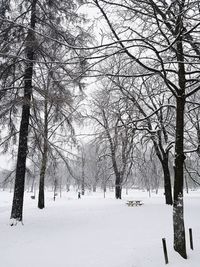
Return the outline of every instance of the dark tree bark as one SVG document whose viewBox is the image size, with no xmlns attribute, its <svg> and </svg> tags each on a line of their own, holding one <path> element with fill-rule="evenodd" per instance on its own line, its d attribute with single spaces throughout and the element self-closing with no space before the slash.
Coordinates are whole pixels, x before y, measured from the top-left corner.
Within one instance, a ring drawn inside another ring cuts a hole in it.
<svg viewBox="0 0 200 267">
<path fill-rule="evenodd" d="M 184 162 L 185 158 L 184 151 L 184 119 L 185 97 L 185 71 L 183 51 L 182 39 L 181 35 L 177 41 L 177 59 L 179 68 L 178 70 L 179 86 L 180 90 L 176 99 L 177 110 L 176 111 L 176 129 L 175 152 L 175 166 L 174 195 L 173 216 L 174 238 L 174 248 L 183 258 L 187 259 L 186 249 L 185 232 L 183 210 L 184 212 L 183 197 L 183 193 L 184 171 Z M 178 21 L 180 25 L 182 21 Z"/>
<path fill-rule="evenodd" d="M 165 204 L 172 205 L 173 203 L 172 194 L 171 179 L 169 167 L 169 159 L 168 155 L 169 151 L 165 151 L 161 142 L 159 144 L 154 140 L 154 136 L 151 137 L 151 138 L 153 142 L 156 154 L 161 164 L 163 172 L 164 184 Z M 150 122 L 149 123 L 149 128 L 152 129 Z"/>
<path fill-rule="evenodd" d="M 184 118 L 184 98 L 177 98 L 177 108 L 176 131 L 176 140 L 175 151 L 176 155 L 175 160 L 175 171 L 174 192 L 174 196 L 173 215 L 174 237 L 174 248 L 183 258 L 187 258 L 186 251 L 185 232 L 183 212 L 183 181 L 184 173 L 183 169 L 185 157 L 183 151 L 183 140 Z"/>
<path fill-rule="evenodd" d="M 45 206 L 45 197 L 44 193 L 45 177 L 47 163 L 48 147 L 48 112 L 47 107 L 48 97 L 46 94 L 45 99 L 45 109 L 44 114 L 45 112 L 44 125 L 44 135 L 42 157 L 42 161 L 40 173 L 39 193 L 38 200 L 38 208 L 43 209 Z"/>
<path fill-rule="evenodd" d="M 93 192 L 96 192 L 96 185 L 95 183 L 92 187 Z"/>
<path fill-rule="evenodd" d="M 30 113 L 30 106 L 32 91 L 33 62 L 35 53 L 34 49 L 34 44 L 35 36 L 33 30 L 35 29 L 36 19 L 36 15 L 35 13 L 37 0 L 33 1 L 32 2 L 31 16 L 30 23 L 30 28 L 28 31 L 26 42 L 26 54 L 27 60 L 24 77 L 24 91 L 22 111 L 21 121 L 20 125 L 19 142 L 18 151 L 16 172 L 14 192 L 12 208 L 11 215 L 11 219 L 15 219 L 17 224 L 17 221 L 22 221 L 23 215 L 23 211 L 24 189 L 25 181 L 26 163 L 28 143 L 28 132 Z M 15 224 L 13 221 L 11 225 Z"/>
<path fill-rule="evenodd" d="M 82 176 L 81 189 L 81 194 L 84 195 L 85 195 L 85 190 L 84 177 Z"/>
<path fill-rule="evenodd" d="M 122 188 L 121 181 L 120 173 L 116 173 L 115 188 L 115 198 L 117 199 L 121 199 Z"/>
<path fill-rule="evenodd" d="M 168 163 L 168 157 L 166 154 L 165 156 L 162 162 L 161 161 L 163 170 L 164 178 L 164 186 L 165 198 L 166 204 L 171 205 L 173 204 L 172 194 L 171 181 L 169 168 Z"/>
<path fill-rule="evenodd" d="M 164 152 L 162 145 L 158 146 L 158 145 L 153 139 L 154 146 L 156 153 L 157 156 L 161 164 L 163 172 L 164 184 L 165 204 L 172 205 L 173 203 L 172 194 L 171 179 L 169 167 L 169 163 L 168 152 Z M 160 146 L 160 150 L 159 148 Z"/>
<path fill-rule="evenodd" d="M 42 163 L 40 171 L 40 178 L 39 187 L 38 204 L 38 208 L 43 209 L 45 207 L 45 203 L 44 188 L 45 175 L 46 171 L 47 155 L 47 151 L 44 151 L 42 157 Z"/>
</svg>

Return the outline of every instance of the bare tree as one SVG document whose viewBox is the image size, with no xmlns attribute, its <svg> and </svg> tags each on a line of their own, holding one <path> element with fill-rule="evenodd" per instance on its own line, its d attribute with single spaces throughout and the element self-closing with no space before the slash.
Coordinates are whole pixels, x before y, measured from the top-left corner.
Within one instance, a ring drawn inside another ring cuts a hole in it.
<svg viewBox="0 0 200 267">
<path fill-rule="evenodd" d="M 112 166 L 115 176 L 115 196 L 117 199 L 121 199 L 122 188 L 125 177 L 127 176 L 132 166 L 132 162 L 131 157 L 134 147 L 133 142 L 134 136 L 134 129 L 132 129 L 123 124 L 123 109 L 120 100 L 115 100 L 111 102 L 113 92 L 109 91 L 109 86 L 107 89 L 105 83 L 104 85 L 104 89 L 99 92 L 94 100 L 94 109 L 91 118 L 96 121 L 100 128 L 100 136 L 101 140 L 105 140 L 108 145 L 109 149 L 109 154 L 112 162 Z"/>
<path fill-rule="evenodd" d="M 126 108 L 124 111 L 126 118 L 122 123 L 128 127 L 133 128 L 140 132 L 141 139 L 146 139 L 147 142 L 151 141 L 156 154 L 161 164 L 163 170 L 165 197 L 166 204 L 173 205 L 172 197 L 171 182 L 169 166 L 169 154 L 170 150 L 173 146 L 174 140 L 174 133 L 173 135 L 175 121 L 174 117 L 175 105 L 169 101 L 170 95 L 162 81 L 158 78 L 150 77 L 145 78 L 141 77 L 131 77 L 134 73 L 134 64 L 128 64 L 126 59 L 123 55 L 111 57 L 109 61 L 103 62 L 102 66 L 106 66 L 108 70 L 113 69 L 114 73 L 117 72 L 117 74 L 107 78 L 113 91 L 115 91 L 119 99 L 121 98 L 125 102 Z M 105 73 L 105 68 L 102 68 L 102 73 Z"/>
<path fill-rule="evenodd" d="M 106 21 L 111 33 L 115 40 L 119 50 L 126 54 L 127 58 L 144 69 L 143 77 L 153 75 L 162 78 L 169 91 L 175 99 L 176 103 L 176 123 L 175 146 L 175 165 L 174 170 L 175 174 L 174 191 L 173 217 L 174 235 L 174 248 L 183 258 L 187 258 L 186 249 L 183 210 L 183 186 L 184 174 L 183 170 L 185 157 L 184 152 L 184 116 L 186 105 L 186 99 L 189 98 L 199 90 L 198 78 L 199 76 L 198 64 L 200 53 L 196 32 L 199 28 L 199 7 L 197 2 L 191 1 L 173 1 L 169 3 L 168 1 L 155 1 L 151 0 L 141 1 L 118 1 L 114 2 L 105 0 L 93 0 L 94 4 L 98 7 Z M 111 14 L 116 14 L 113 9 L 117 10 L 118 19 Z M 139 76 L 142 74 L 136 71 L 135 76 Z M 134 29 L 132 25 L 136 26 Z"/>
</svg>

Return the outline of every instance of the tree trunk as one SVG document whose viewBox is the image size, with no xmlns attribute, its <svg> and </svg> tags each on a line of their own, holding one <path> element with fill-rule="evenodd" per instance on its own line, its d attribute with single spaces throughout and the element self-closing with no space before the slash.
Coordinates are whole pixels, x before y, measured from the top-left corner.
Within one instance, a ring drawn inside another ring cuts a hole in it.
<svg viewBox="0 0 200 267">
<path fill-rule="evenodd" d="M 173 216 L 174 236 L 174 248 L 182 257 L 186 259 L 187 257 L 186 252 L 185 229 L 184 225 L 183 206 L 183 181 L 184 173 L 183 168 L 185 157 L 183 152 L 183 148 L 184 118 L 184 104 L 185 100 L 180 98 L 181 99 L 177 98 L 177 110 L 176 129 L 175 154 L 176 152 L 175 161 L 175 167 L 174 194 Z"/>
<path fill-rule="evenodd" d="M 44 183 L 46 170 L 47 158 L 47 151 L 44 151 L 43 155 L 42 156 L 42 163 L 40 173 L 39 191 L 38 200 L 38 207 L 39 209 L 43 209 L 45 206 L 44 188 Z"/>
<path fill-rule="evenodd" d="M 11 219 L 16 220 L 10 224 L 13 225 L 17 223 L 17 221 L 22 221 L 23 215 L 23 209 L 24 191 L 25 181 L 26 163 L 28 143 L 28 131 L 30 112 L 30 106 L 32 91 L 33 62 L 35 53 L 34 42 L 35 39 L 33 30 L 35 29 L 36 17 L 36 0 L 32 2 L 30 28 L 28 31 L 26 46 L 26 55 L 27 59 L 24 77 L 24 93 L 23 100 L 22 113 L 20 127 L 19 140 L 17 160 L 16 173 L 14 191 L 13 201 L 11 215 Z"/>
<path fill-rule="evenodd" d="M 93 189 L 93 192 L 96 192 L 96 184 L 93 184 L 93 188 L 92 186 Z"/>
<path fill-rule="evenodd" d="M 121 193 L 122 189 L 121 182 L 121 178 L 119 173 L 116 174 L 115 187 L 115 195 L 116 199 L 121 199 Z"/>
<path fill-rule="evenodd" d="M 31 191 L 30 191 L 32 193 L 34 192 L 34 189 L 35 189 L 35 176 L 33 177 L 33 179 L 32 179 L 32 183 L 31 183 Z M 35 175 L 35 174 L 34 174 Z"/>
<path fill-rule="evenodd" d="M 168 152 L 165 152 L 163 148 L 164 147 L 160 147 L 160 150 L 157 143 L 152 138 L 154 145 L 154 149 L 155 147 L 156 154 L 162 166 L 163 173 L 164 179 L 164 188 L 165 200 L 166 204 L 172 205 L 173 203 L 172 195 L 171 180 L 169 168 L 168 161 Z M 161 153 L 162 150 L 162 155 Z"/>
<path fill-rule="evenodd" d="M 54 202 L 56 200 L 57 192 L 57 188 L 58 182 L 55 176 L 54 183 L 54 197 L 53 195 Z"/>
<path fill-rule="evenodd" d="M 84 195 L 85 195 L 85 187 L 84 180 L 82 180 L 81 189 L 81 194 Z"/>
<path fill-rule="evenodd" d="M 85 193 L 85 159 L 83 155 L 82 156 L 82 172 L 81 187 L 81 194 L 84 195 Z"/>
<path fill-rule="evenodd" d="M 168 157 L 165 157 L 165 158 L 162 163 L 163 172 L 164 176 L 164 188 L 165 198 L 166 204 L 171 205 L 173 204 L 172 193 L 171 183 L 170 174 L 168 163 Z"/>
<path fill-rule="evenodd" d="M 44 114 L 45 118 L 44 119 L 44 138 L 43 136 L 44 141 L 42 157 L 42 161 L 40 173 L 39 191 L 38 202 L 38 208 L 43 209 L 45 206 L 44 186 L 45 185 L 44 180 L 45 182 L 45 176 L 47 163 L 48 147 L 48 112 L 47 108 L 48 102 L 48 97 L 46 94 L 45 99 L 45 109 Z"/>
<path fill-rule="evenodd" d="M 60 180 L 59 186 L 60 188 L 60 199 L 62 196 L 62 177 L 61 176 L 59 180 Z"/>
<path fill-rule="evenodd" d="M 103 187 L 104 197 L 105 199 L 106 195 L 106 183 Z"/>
<path fill-rule="evenodd" d="M 183 258 L 187 259 L 186 249 L 185 232 L 183 210 L 184 212 L 183 199 L 183 192 L 184 170 L 184 162 L 185 158 L 184 151 L 184 119 L 185 97 L 185 71 L 183 49 L 181 35 L 177 41 L 177 55 L 178 67 L 179 86 L 180 90 L 176 99 L 176 106 L 177 104 L 176 113 L 176 128 L 175 151 L 175 165 L 174 169 L 175 173 L 174 184 L 174 193 L 173 216 L 174 238 L 174 248 Z M 178 23 L 181 24 L 181 22 Z"/>
</svg>

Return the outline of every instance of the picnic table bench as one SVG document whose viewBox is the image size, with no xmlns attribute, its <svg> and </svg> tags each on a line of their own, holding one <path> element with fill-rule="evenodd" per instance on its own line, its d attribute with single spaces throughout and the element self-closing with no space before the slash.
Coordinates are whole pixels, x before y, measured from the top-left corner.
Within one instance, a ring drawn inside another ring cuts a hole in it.
<svg viewBox="0 0 200 267">
<path fill-rule="evenodd" d="M 126 203 L 127 205 L 131 207 L 135 206 L 139 206 L 143 205 L 143 202 L 140 200 L 128 200 Z"/>
</svg>

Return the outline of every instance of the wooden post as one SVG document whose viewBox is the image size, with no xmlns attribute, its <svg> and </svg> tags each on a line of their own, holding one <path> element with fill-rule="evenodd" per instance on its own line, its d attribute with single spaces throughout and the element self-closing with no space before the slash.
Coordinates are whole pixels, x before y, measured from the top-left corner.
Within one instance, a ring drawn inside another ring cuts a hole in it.
<svg viewBox="0 0 200 267">
<path fill-rule="evenodd" d="M 163 249 L 165 260 L 165 264 L 168 264 L 169 260 L 168 262 L 168 258 L 167 251 L 166 242 L 165 238 L 162 238 Z"/>
<path fill-rule="evenodd" d="M 190 243 L 190 247 L 193 251 L 194 248 L 193 247 L 193 241 L 192 230 L 193 229 L 189 228 L 189 233 Z"/>
</svg>

